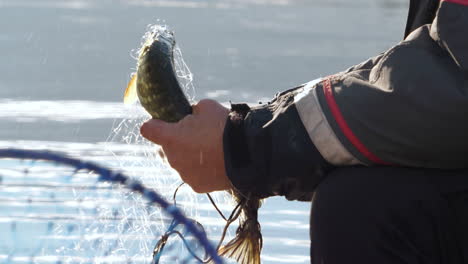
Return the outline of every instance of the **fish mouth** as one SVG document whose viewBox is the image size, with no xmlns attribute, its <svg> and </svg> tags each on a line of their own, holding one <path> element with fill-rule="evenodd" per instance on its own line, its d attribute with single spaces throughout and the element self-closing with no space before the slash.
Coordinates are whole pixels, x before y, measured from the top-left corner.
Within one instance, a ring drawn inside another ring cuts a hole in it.
<svg viewBox="0 0 468 264">
<path fill-rule="evenodd" d="M 175 47 L 175 43 L 174 32 L 170 30 L 169 30 L 167 26 L 159 25 L 154 25 L 150 27 L 150 28 L 145 34 L 143 37 L 143 40 L 141 48 L 139 53 L 139 57 L 143 56 L 149 49 L 150 46 L 156 41 L 165 41 L 169 43 L 169 46 Z M 173 52 L 172 50 L 171 53 Z"/>
</svg>

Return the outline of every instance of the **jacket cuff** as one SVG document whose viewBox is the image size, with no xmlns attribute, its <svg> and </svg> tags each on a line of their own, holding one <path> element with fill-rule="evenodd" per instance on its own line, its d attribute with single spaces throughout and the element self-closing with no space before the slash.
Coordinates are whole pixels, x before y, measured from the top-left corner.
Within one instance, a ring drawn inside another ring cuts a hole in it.
<svg viewBox="0 0 468 264">
<path fill-rule="evenodd" d="M 301 121 L 294 103 L 294 95 L 297 94 L 298 87 L 277 95 L 275 99 L 267 104 L 251 108 L 245 104 L 233 104 L 224 132 L 223 140 L 226 170 L 228 176 L 235 189 L 246 196 L 251 195 L 261 198 L 277 195 L 281 195 L 290 200 L 311 200 L 313 191 L 325 174 L 332 166 L 323 159 L 315 147 Z"/>
</svg>

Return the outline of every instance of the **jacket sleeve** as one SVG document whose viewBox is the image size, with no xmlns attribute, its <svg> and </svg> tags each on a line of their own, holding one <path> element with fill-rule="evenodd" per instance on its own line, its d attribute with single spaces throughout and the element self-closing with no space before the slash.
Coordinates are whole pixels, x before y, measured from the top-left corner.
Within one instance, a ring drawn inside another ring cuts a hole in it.
<svg viewBox="0 0 468 264">
<path fill-rule="evenodd" d="M 280 94 L 270 103 L 251 108 L 244 104 L 234 105 L 226 126 L 223 139 L 227 174 L 235 188 L 242 193 L 255 195 L 261 198 L 276 195 L 284 195 L 287 199 L 309 200 L 314 190 L 329 170 L 337 166 L 376 165 L 455 169 L 468 167 L 468 123 L 465 119 L 468 115 L 468 11 L 467 0 L 442 1 L 432 24 L 423 25 L 411 32 L 405 40 L 379 55 L 340 73 L 305 84 Z"/>
<path fill-rule="evenodd" d="M 277 95 L 270 103 L 250 108 L 247 104 L 234 104 L 224 131 L 224 149 L 227 173 L 234 187 L 241 193 L 247 195 L 254 195 L 261 198 L 277 195 L 285 196 L 288 200 L 295 200 L 310 201 L 314 189 L 332 166 L 324 160 L 311 140 L 301 120 L 295 105 L 295 97 L 304 87 L 300 86 Z"/>
<path fill-rule="evenodd" d="M 455 169 L 468 167 L 468 123 L 465 118 L 468 114 L 468 12 L 468 6 L 459 3 L 467 0 L 441 1 L 439 9 L 432 24 L 424 25 L 415 30 L 404 40 L 382 54 L 367 62 L 325 79 L 316 90 L 317 96 L 327 120 L 338 139 L 353 156 L 362 163 L 368 165 L 388 165 L 427 168 Z"/>
<path fill-rule="evenodd" d="M 441 48 L 448 52 L 453 60 L 464 73 L 468 76 L 468 0 L 447 0 L 442 2 L 436 18 L 432 24 L 430 33 L 432 38 L 438 43 Z"/>
</svg>

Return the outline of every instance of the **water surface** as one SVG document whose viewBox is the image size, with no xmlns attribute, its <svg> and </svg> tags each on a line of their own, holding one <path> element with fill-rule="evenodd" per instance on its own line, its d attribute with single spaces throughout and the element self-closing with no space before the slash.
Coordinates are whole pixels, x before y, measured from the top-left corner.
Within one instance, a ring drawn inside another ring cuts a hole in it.
<svg viewBox="0 0 468 264">
<path fill-rule="evenodd" d="M 136 64 L 132 51 L 138 47 L 148 24 L 168 24 L 174 31 L 187 63 L 193 73 L 197 99 L 209 97 L 223 102 L 255 102 L 268 100 L 277 92 L 313 79 L 338 72 L 384 51 L 402 39 L 408 0 L 331 0 L 122 0 L 0 0 L 0 147 L 44 148 L 58 150 L 83 158 L 110 164 L 116 159 L 135 159 L 134 148 L 123 142 L 112 142 L 113 154 L 107 151 L 112 127 L 129 115 L 129 109 L 121 104 L 123 91 Z M 260 212 L 264 236 L 264 252 L 262 256 L 264 263 L 309 263 L 309 203 L 288 202 L 281 198 L 268 199 Z M 132 116 L 144 115 L 142 110 Z M 200 208 L 210 206 L 202 202 Z"/>
</svg>

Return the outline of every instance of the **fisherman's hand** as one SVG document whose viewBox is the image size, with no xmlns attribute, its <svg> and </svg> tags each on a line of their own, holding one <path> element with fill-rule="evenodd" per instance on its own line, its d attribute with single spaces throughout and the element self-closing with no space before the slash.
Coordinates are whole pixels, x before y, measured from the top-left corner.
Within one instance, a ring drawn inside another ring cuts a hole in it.
<svg viewBox="0 0 468 264">
<path fill-rule="evenodd" d="M 192 187 L 195 192 L 202 193 L 220 190 L 230 189 L 231 185 L 225 171 L 223 147 L 222 137 L 229 110 L 217 102 L 212 100 L 205 99 L 193 106 L 193 113 L 176 123 L 169 123 L 156 119 L 152 119 L 143 124 L 140 131 L 142 136 L 155 143 L 161 145 L 169 163 L 180 175 L 183 180 Z"/>
</svg>

